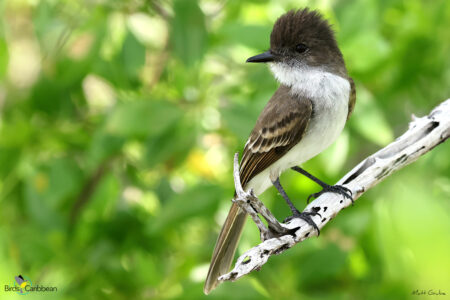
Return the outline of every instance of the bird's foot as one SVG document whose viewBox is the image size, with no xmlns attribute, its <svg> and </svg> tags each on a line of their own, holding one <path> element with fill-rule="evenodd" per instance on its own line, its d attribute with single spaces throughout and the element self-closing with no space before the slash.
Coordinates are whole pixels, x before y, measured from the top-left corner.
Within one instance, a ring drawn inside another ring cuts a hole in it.
<svg viewBox="0 0 450 300">
<path fill-rule="evenodd" d="M 321 218 L 321 215 L 317 212 L 300 212 L 297 210 L 295 211 L 294 211 L 292 216 L 287 217 L 283 222 L 284 223 L 288 222 L 295 218 L 299 218 L 303 220 L 313 227 L 317 232 L 319 237 L 320 234 L 320 231 L 316 223 L 312 220 L 311 216 L 319 215 Z"/>
<path fill-rule="evenodd" d="M 343 186 L 339 185 L 333 185 L 335 186 L 328 185 L 324 185 L 322 190 L 320 192 L 314 193 L 308 196 L 307 203 L 309 203 L 311 198 L 316 198 L 323 194 L 328 192 L 332 193 L 336 193 L 341 195 L 345 198 L 347 198 L 351 200 L 353 206 L 354 201 L 352 197 L 352 193 L 351 190 Z"/>
</svg>

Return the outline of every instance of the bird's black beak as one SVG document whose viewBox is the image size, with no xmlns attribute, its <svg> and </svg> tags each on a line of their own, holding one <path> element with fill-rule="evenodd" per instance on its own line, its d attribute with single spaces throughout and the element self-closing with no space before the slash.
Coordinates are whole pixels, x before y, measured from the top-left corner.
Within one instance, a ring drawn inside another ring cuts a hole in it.
<svg viewBox="0 0 450 300">
<path fill-rule="evenodd" d="M 254 56 L 251 57 L 246 60 L 246 62 L 255 63 L 261 63 L 270 62 L 274 61 L 275 57 L 271 52 L 270 50 L 261 54 Z"/>
</svg>

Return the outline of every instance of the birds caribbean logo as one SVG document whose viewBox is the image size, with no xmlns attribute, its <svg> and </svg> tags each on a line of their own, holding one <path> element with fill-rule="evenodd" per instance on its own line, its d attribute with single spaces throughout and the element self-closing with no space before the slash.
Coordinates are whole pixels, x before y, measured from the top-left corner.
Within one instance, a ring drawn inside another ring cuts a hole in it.
<svg viewBox="0 0 450 300">
<path fill-rule="evenodd" d="M 26 279 L 21 275 L 17 275 L 19 276 L 15 276 L 16 283 L 15 281 L 14 286 L 18 286 L 19 287 L 19 291 L 17 291 L 17 294 L 21 295 L 25 295 L 29 293 L 28 292 L 26 288 L 28 286 L 32 287 L 32 282 L 27 277 Z"/>
</svg>

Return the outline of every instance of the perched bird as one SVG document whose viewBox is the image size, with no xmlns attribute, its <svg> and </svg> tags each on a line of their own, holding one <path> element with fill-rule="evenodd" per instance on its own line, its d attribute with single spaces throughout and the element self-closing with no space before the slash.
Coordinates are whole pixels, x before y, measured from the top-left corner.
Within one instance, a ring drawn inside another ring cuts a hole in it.
<svg viewBox="0 0 450 300">
<path fill-rule="evenodd" d="M 302 213 L 297 210 L 286 194 L 279 180 L 280 173 L 288 169 L 292 169 L 306 176 L 323 187 L 322 191 L 311 195 L 316 197 L 325 192 L 335 192 L 352 199 L 350 191 L 343 186 L 331 186 L 321 181 L 298 166 L 320 153 L 335 141 L 343 129 L 355 105 L 356 95 L 353 81 L 348 75 L 343 57 L 338 47 L 333 31 L 328 23 L 318 12 L 306 8 L 296 11 L 289 11 L 277 20 L 270 35 L 270 49 L 263 53 L 249 58 L 246 62 L 257 63 L 269 63 L 270 68 L 280 85 L 261 113 L 245 146 L 240 165 L 240 176 L 242 185 L 246 191 L 252 189 L 256 195 L 262 194 L 269 186 L 274 185 L 290 207 L 293 218 L 301 218 L 319 230 L 311 217 L 312 213 Z M 217 286 L 219 276 L 228 272 L 246 219 L 246 214 L 237 204 L 233 203 L 217 240 L 204 288 L 206 295 Z"/>
</svg>

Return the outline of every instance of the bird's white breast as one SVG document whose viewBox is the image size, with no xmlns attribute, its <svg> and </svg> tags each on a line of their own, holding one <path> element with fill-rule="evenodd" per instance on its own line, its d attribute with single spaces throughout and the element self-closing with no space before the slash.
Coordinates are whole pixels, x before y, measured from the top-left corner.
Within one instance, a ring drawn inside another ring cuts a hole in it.
<svg viewBox="0 0 450 300">
<path fill-rule="evenodd" d="M 276 162 L 268 168 L 256 176 L 247 184 L 246 189 L 252 188 L 257 196 L 265 191 L 282 172 L 287 169 L 305 162 L 320 153 L 334 142 L 340 134 L 344 127 L 347 118 L 350 88 L 350 84 L 347 79 L 323 70 L 316 68 L 294 68 L 275 63 L 271 65 L 271 69 L 278 81 L 283 84 L 291 87 L 293 94 L 303 95 L 311 99 L 313 106 L 313 116 L 309 123 L 305 133 L 301 141 Z"/>
</svg>

